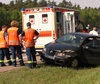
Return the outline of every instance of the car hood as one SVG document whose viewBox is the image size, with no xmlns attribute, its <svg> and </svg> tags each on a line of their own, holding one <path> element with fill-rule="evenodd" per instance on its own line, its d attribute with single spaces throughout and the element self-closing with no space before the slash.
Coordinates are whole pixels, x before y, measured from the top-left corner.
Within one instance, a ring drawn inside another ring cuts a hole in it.
<svg viewBox="0 0 100 84">
<path fill-rule="evenodd" d="M 49 44 L 45 45 L 45 47 L 51 50 L 62 50 L 60 51 L 67 50 L 74 50 L 79 48 L 76 46 L 72 46 L 67 44 L 61 43 L 47 43 Z"/>
</svg>

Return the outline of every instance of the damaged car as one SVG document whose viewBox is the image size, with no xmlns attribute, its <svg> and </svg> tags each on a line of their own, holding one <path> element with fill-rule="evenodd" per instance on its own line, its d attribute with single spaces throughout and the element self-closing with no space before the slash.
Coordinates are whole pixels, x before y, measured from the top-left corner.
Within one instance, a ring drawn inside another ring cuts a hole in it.
<svg viewBox="0 0 100 84">
<path fill-rule="evenodd" d="M 72 67 L 74 68 L 80 66 L 82 64 L 87 64 L 100 65 L 100 37 L 98 36 L 93 35 L 85 33 L 77 32 L 73 33 L 68 33 L 62 36 L 56 40 L 54 41 L 56 42 L 51 42 L 45 45 L 45 46 L 41 54 L 41 58 L 47 63 L 53 63 L 64 66 Z"/>
</svg>

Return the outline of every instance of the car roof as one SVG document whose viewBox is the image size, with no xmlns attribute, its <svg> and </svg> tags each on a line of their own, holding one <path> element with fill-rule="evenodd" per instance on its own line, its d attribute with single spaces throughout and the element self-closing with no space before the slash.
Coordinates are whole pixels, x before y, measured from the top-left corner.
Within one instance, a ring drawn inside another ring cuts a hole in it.
<svg viewBox="0 0 100 84">
<path fill-rule="evenodd" d="M 75 33 L 68 33 L 71 34 L 80 36 L 87 37 L 85 38 L 90 37 L 100 37 L 98 36 L 87 33 L 77 32 L 73 32 Z M 67 32 L 66 34 L 68 34 Z"/>
</svg>

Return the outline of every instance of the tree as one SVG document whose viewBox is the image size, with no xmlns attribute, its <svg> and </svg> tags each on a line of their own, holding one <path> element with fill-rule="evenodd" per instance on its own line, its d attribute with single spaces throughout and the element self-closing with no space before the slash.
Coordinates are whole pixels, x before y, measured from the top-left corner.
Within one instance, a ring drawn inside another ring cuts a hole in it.
<svg viewBox="0 0 100 84">
<path fill-rule="evenodd" d="M 41 0 L 38 2 L 38 6 L 41 7 L 47 6 L 47 4 L 46 0 Z"/>
<path fill-rule="evenodd" d="M 22 25 L 22 21 L 21 18 L 22 20 L 21 16 L 21 12 L 17 10 L 13 10 L 11 13 L 11 20 L 15 20 L 19 22 L 19 30 L 21 30 Z"/>
<path fill-rule="evenodd" d="M 36 7 L 38 6 L 38 4 L 37 0 L 34 0 L 33 2 L 33 6 Z"/>
<path fill-rule="evenodd" d="M 71 2 L 66 2 L 68 1 L 64 0 L 58 4 L 58 6 L 68 8 L 72 8 L 72 6 L 73 6 Z"/>
<path fill-rule="evenodd" d="M 33 1 L 31 0 L 26 0 L 25 4 L 26 5 L 24 6 L 29 8 L 34 6 L 33 3 Z"/>
<path fill-rule="evenodd" d="M 14 1 L 10 1 L 9 8 L 10 12 L 11 11 L 15 9 L 15 6 Z"/>
<path fill-rule="evenodd" d="M 52 1 L 48 0 L 47 5 L 50 6 L 57 6 L 55 1 L 54 0 Z"/>
<path fill-rule="evenodd" d="M 15 7 L 16 10 L 21 10 L 21 9 L 23 6 L 23 0 L 16 0 Z"/>
<path fill-rule="evenodd" d="M 8 11 L 6 11 L 6 9 L 2 7 L 1 9 L 0 7 L 0 26 L 5 25 L 9 25 L 10 21 L 10 17 L 8 16 L 10 16 Z"/>
</svg>

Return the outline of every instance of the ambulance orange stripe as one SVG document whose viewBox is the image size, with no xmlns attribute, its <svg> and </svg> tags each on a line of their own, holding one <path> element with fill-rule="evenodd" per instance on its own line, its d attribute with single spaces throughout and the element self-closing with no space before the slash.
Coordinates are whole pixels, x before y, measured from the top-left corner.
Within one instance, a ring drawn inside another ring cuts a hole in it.
<svg viewBox="0 0 100 84">
<path fill-rule="evenodd" d="M 51 32 L 53 31 L 40 31 L 40 37 L 51 37 L 53 35 L 53 38 L 57 37 L 56 36 L 56 32 L 55 31 Z M 52 34 L 52 33 L 53 33 L 54 34 Z"/>
<path fill-rule="evenodd" d="M 52 35 L 52 31 L 40 31 L 40 37 L 51 37 Z"/>
</svg>

